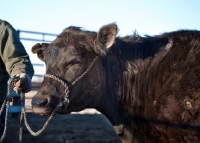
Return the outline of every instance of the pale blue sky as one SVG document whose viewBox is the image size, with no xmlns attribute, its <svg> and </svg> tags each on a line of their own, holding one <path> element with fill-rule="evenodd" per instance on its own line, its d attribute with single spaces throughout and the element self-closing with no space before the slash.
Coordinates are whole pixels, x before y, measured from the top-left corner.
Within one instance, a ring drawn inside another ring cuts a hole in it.
<svg viewBox="0 0 200 143">
<path fill-rule="evenodd" d="M 90 30 L 98 31 L 101 26 L 115 21 L 118 25 L 120 30 L 119 34 L 122 35 L 131 34 L 133 30 L 137 30 L 141 35 L 146 34 L 158 34 L 167 31 L 175 30 L 180 29 L 200 29 L 200 0 L 1 0 L 0 11 L 0 18 L 9 21 L 17 29 L 37 31 L 53 33 L 59 33 L 66 27 L 73 25 L 80 26 Z"/>
<path fill-rule="evenodd" d="M 109 23 L 116 22 L 120 30 L 118 36 L 124 36 L 128 34 L 132 34 L 132 31 L 137 30 L 140 35 L 142 36 L 146 34 L 153 35 L 176 30 L 181 29 L 193 29 L 200 30 L 200 0 L 1 0 L 0 5 L 0 18 L 9 21 L 16 29 L 33 31 L 53 33 L 58 34 L 65 28 L 71 25 L 79 26 L 84 28 L 88 30 L 98 31 L 101 26 Z M 27 43 L 27 41 L 22 41 L 24 44 L 33 62 L 40 62 L 36 59 L 36 55 L 32 55 L 30 51 L 32 46 L 36 42 Z"/>
</svg>

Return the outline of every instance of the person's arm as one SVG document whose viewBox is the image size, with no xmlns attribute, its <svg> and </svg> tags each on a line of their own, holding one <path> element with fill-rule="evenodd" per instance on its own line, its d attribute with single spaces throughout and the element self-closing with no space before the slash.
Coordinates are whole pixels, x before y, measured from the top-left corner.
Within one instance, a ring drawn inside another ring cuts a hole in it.
<svg viewBox="0 0 200 143">
<path fill-rule="evenodd" d="M 20 78 L 21 83 L 19 83 L 18 88 L 23 91 L 21 92 L 26 92 L 30 91 L 30 89 L 31 85 L 25 85 L 26 84 L 31 84 L 31 79 L 34 73 L 33 67 L 30 60 L 28 55 L 24 47 L 20 41 L 18 34 L 18 33 L 8 22 L 0 20 L 0 54 L 1 58 L 5 65 L 7 71 L 11 77 L 17 76 L 21 78 L 22 78 L 23 81 L 22 82 Z M 22 85 L 23 83 L 24 85 L 24 87 L 22 87 Z M 30 88 L 28 89 L 23 89 L 25 88 Z M 25 81 L 23 80 L 24 78 L 25 80 Z M 30 83 L 25 83 L 28 82 Z"/>
</svg>

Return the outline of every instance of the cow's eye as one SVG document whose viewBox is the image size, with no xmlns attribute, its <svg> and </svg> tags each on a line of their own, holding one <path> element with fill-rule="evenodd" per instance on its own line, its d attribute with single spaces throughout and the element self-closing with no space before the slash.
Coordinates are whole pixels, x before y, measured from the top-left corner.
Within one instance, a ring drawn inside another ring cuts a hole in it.
<svg viewBox="0 0 200 143">
<path fill-rule="evenodd" d="M 71 64 L 77 64 L 81 63 L 81 60 L 79 59 L 75 59 L 74 62 L 73 60 Z"/>
</svg>

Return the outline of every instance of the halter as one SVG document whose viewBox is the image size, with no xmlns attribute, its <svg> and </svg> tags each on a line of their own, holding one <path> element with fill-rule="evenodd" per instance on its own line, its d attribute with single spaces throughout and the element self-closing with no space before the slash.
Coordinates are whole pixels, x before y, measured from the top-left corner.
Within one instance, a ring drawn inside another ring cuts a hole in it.
<svg viewBox="0 0 200 143">
<path fill-rule="evenodd" d="M 31 134 L 31 135 L 36 136 L 37 136 L 43 132 L 49 123 L 50 121 L 56 113 L 56 112 L 60 110 L 63 105 L 67 105 L 65 106 L 67 107 L 69 103 L 69 91 L 70 93 L 69 87 L 63 80 L 54 75 L 49 74 L 45 74 L 44 77 L 52 78 L 53 79 L 57 81 L 62 84 L 65 88 L 65 93 L 64 100 L 58 104 L 49 117 L 41 129 L 36 132 L 33 131 L 29 125 L 27 121 L 25 109 L 25 94 L 21 92 L 20 91 L 22 109 L 21 112 L 20 121 L 20 125 L 19 142 L 21 143 L 22 141 L 22 124 L 24 120 L 24 122 L 26 127 Z M 9 107 L 11 101 L 11 97 L 10 95 L 12 88 L 13 90 L 14 85 L 19 79 L 18 77 L 14 77 L 10 82 L 8 90 L 6 97 L 6 98 L 3 103 L 1 108 L 0 109 L 0 115 L 1 115 L 5 106 L 6 106 L 6 113 L 4 129 L 2 136 L 0 138 L 0 142 L 2 142 L 6 135 L 8 119 L 8 115 Z M 92 67 L 97 59 L 98 59 L 98 56 L 96 56 L 92 62 L 87 68 L 86 71 L 81 74 L 77 79 L 73 81 L 70 87 L 80 80 L 83 76 L 85 76 Z"/>
<path fill-rule="evenodd" d="M 45 74 L 44 77 L 47 77 L 55 80 L 62 84 L 65 88 L 65 93 L 64 100 L 59 103 L 56 108 L 59 108 L 59 110 L 61 106 L 62 107 L 64 105 L 67 107 L 69 103 L 69 97 L 68 99 L 69 95 L 69 91 L 70 93 L 69 87 L 65 82 L 65 81 L 58 77 L 54 75 L 50 74 Z M 71 83 L 70 87 L 74 85 L 76 83 L 83 77 L 85 76 L 92 67 L 98 58 L 98 56 L 96 56 L 92 62 L 87 68 L 78 78 Z"/>
</svg>

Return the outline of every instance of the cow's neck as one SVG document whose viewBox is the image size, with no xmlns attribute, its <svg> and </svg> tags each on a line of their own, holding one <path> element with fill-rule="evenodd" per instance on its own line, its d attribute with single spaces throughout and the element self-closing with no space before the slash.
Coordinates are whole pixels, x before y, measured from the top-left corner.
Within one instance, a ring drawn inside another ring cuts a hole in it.
<svg viewBox="0 0 200 143">
<path fill-rule="evenodd" d="M 101 98 L 102 99 L 99 104 L 97 108 L 96 106 L 96 109 L 106 116 L 112 124 L 118 136 L 123 136 L 124 134 L 124 112 L 122 111 L 119 99 L 120 96 L 118 90 L 119 92 L 119 87 L 120 81 L 119 81 L 121 74 L 120 76 L 121 69 L 119 69 L 118 61 L 117 63 L 113 63 L 117 60 L 112 58 L 114 57 L 111 55 L 109 59 L 103 59 L 103 63 L 105 71 L 106 69 L 105 93 L 102 93 Z M 116 65 L 114 65 L 110 66 L 111 63 Z M 117 83 L 119 84 L 116 84 Z"/>
<path fill-rule="evenodd" d="M 102 63 L 103 63 L 104 69 L 106 71 L 106 75 L 105 80 L 106 78 L 105 89 L 105 93 L 103 93 L 102 98 L 102 99 L 96 109 L 106 116 L 109 119 L 113 126 L 116 132 L 122 139 L 122 140 L 126 140 L 126 138 L 132 138 L 132 134 L 130 131 L 131 124 L 133 124 L 132 119 L 132 110 L 139 114 L 140 113 L 138 109 L 139 109 L 140 105 L 138 100 L 133 100 L 137 95 L 134 94 L 135 86 L 134 80 L 136 74 L 140 72 L 136 69 L 142 62 L 142 61 L 137 63 L 135 66 L 132 60 L 131 59 L 135 58 L 131 56 L 134 56 L 134 54 L 130 54 L 129 52 L 127 56 L 123 50 L 123 49 L 118 52 L 116 52 L 114 48 L 114 50 L 113 51 L 109 51 L 106 56 Z M 135 52 L 135 49 L 133 47 L 132 52 Z M 130 102 L 134 102 L 135 103 L 130 103 Z"/>
<path fill-rule="evenodd" d="M 121 139 L 123 143 L 125 143 L 129 141 L 127 140 L 132 140 L 132 134 L 129 129 L 130 129 L 127 123 L 130 123 L 129 117 L 130 117 L 127 113 L 127 117 L 125 114 L 126 111 L 122 111 L 121 107 L 118 105 L 120 105 L 118 100 L 114 101 L 115 99 L 109 99 L 107 98 L 105 102 L 105 100 L 101 102 L 101 107 L 96 109 L 106 116 L 113 126 L 114 129 L 116 133 Z M 113 95 L 106 95 L 106 97 L 117 96 L 112 94 Z M 108 102 L 109 101 L 113 101 L 112 103 Z"/>
<path fill-rule="evenodd" d="M 146 102 L 143 95 L 142 93 L 145 92 L 142 88 L 144 87 L 140 80 L 144 81 L 146 76 L 145 75 L 146 68 L 150 68 L 149 65 L 155 66 L 155 64 L 150 64 L 150 60 L 153 63 L 154 59 L 152 60 L 157 51 L 154 51 L 155 53 L 147 52 L 142 54 L 141 51 L 149 51 L 139 43 L 131 44 L 126 44 L 126 45 L 122 42 L 117 45 L 120 48 L 115 48 L 115 45 L 112 50 L 108 52 L 107 57 L 104 62 L 103 61 L 106 71 L 106 93 L 104 97 L 104 102 L 102 102 L 103 107 L 101 108 L 101 112 L 110 120 L 113 125 L 116 132 L 121 137 L 123 142 L 126 142 L 126 138 L 133 139 L 133 135 L 130 128 L 134 128 L 134 117 L 140 117 L 144 113 L 143 109 L 145 105 L 141 104 Z M 166 51 L 160 53 L 164 55 Z M 162 44 L 165 46 L 167 43 Z M 155 60 L 160 60 L 159 58 Z"/>
<path fill-rule="evenodd" d="M 111 103 L 107 102 L 104 101 L 105 102 L 100 105 L 104 105 L 96 109 L 98 110 L 103 114 L 106 116 L 113 126 L 115 130 L 117 135 L 120 136 L 124 135 L 124 122 L 123 115 L 122 115 L 120 110 L 119 105 L 116 104 L 116 101 L 115 103 Z M 108 101 L 110 100 L 108 99 L 107 99 Z"/>
</svg>

